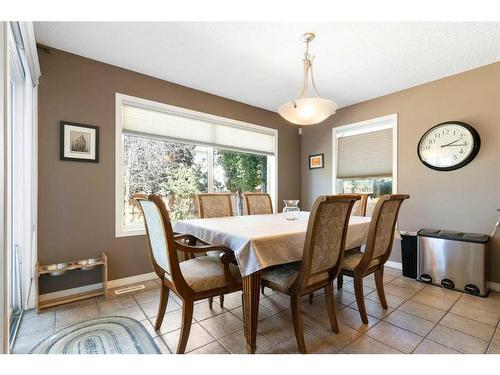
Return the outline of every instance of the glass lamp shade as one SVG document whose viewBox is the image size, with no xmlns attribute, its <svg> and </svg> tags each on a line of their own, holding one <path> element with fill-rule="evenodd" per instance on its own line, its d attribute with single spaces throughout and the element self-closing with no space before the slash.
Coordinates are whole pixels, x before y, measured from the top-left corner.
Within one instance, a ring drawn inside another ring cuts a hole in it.
<svg viewBox="0 0 500 375">
<path fill-rule="evenodd" d="M 299 125 L 313 125 L 322 122 L 335 113 L 338 107 L 336 103 L 330 100 L 321 98 L 302 98 L 283 104 L 278 110 L 280 115 L 289 122 Z"/>
</svg>

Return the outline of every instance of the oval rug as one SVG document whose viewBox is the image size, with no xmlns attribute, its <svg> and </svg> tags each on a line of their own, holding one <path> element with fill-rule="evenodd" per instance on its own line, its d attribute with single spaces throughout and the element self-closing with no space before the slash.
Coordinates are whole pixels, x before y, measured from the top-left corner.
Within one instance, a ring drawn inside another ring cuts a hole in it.
<svg viewBox="0 0 500 375">
<path fill-rule="evenodd" d="M 160 354 L 160 350 L 144 326 L 138 321 L 131 318 L 119 316 L 111 316 L 109 317 L 97 318 L 78 323 L 64 328 L 46 338 L 31 350 L 30 354 Z"/>
</svg>

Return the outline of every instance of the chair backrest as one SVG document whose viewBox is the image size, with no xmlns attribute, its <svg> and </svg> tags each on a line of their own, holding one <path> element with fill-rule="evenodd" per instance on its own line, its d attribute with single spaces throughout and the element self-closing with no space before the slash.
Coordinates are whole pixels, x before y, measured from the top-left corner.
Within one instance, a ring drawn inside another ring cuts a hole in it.
<svg viewBox="0 0 500 375">
<path fill-rule="evenodd" d="M 266 193 L 243 193 L 245 206 L 246 210 L 245 211 L 247 215 L 272 214 L 273 212 L 272 201 L 270 195 Z"/>
<path fill-rule="evenodd" d="M 378 259 L 378 265 L 381 266 L 386 262 L 390 255 L 392 248 L 396 223 L 401 205 L 405 199 L 409 199 L 409 195 L 385 195 L 380 197 L 376 205 L 372 216 L 364 254 L 358 266 L 360 270 L 364 270 L 368 269 L 373 259 Z"/>
<path fill-rule="evenodd" d="M 358 201 L 356 201 L 352 209 L 351 214 L 353 216 L 366 216 L 367 204 L 369 195 L 367 194 L 359 194 L 362 198 Z"/>
<path fill-rule="evenodd" d="M 354 203 L 361 198 L 359 195 L 332 195 L 328 196 L 321 196 L 317 198 L 311 210 L 305 240 L 303 259 L 300 271 L 294 287 L 304 288 L 307 284 L 310 277 L 326 272 L 330 272 L 330 278 L 333 279 L 338 273 L 340 269 L 340 264 L 344 254 L 345 240 L 351 211 Z"/>
<path fill-rule="evenodd" d="M 199 218 L 211 218 L 233 216 L 233 212 L 232 193 L 207 193 L 203 194 L 198 194 L 197 197 L 199 209 Z"/>
<path fill-rule="evenodd" d="M 185 283 L 180 270 L 178 258 L 174 243 L 174 235 L 171 224 L 168 211 L 161 197 L 156 195 L 149 195 L 137 194 L 131 197 L 137 202 L 143 214 L 148 242 L 148 246 L 150 258 L 154 270 L 161 279 L 165 278 L 174 284 L 182 282 Z"/>
</svg>

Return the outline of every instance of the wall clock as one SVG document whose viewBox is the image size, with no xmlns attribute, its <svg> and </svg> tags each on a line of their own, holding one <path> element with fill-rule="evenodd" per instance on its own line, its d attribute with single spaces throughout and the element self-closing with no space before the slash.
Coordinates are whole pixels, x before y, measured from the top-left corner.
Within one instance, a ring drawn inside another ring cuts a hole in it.
<svg viewBox="0 0 500 375">
<path fill-rule="evenodd" d="M 432 169 L 440 171 L 449 171 L 458 169 L 466 165 L 472 161 L 478 153 L 480 148 L 480 137 L 477 131 L 471 126 L 465 123 L 457 121 L 448 121 L 436 125 L 427 131 L 421 138 L 418 144 L 417 150 L 418 156 L 423 164 Z"/>
</svg>

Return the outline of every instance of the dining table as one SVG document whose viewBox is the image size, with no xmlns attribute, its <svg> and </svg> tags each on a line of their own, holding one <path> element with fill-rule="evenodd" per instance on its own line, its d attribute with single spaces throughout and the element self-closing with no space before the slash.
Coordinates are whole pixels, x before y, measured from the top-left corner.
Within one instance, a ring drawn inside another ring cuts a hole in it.
<svg viewBox="0 0 500 375">
<path fill-rule="evenodd" d="M 242 276 L 244 330 L 246 341 L 246 349 L 248 353 L 256 353 L 257 322 L 260 294 L 261 273 L 268 267 L 294 262 L 302 260 L 305 238 L 309 216 L 309 212 L 301 211 L 296 220 L 287 220 L 282 213 L 259 215 L 251 215 L 211 218 L 179 220 L 174 225 L 174 231 L 179 233 L 190 234 L 207 243 L 225 246 L 233 251 Z M 346 250 L 357 248 L 365 244 L 368 234 L 371 217 L 350 216 L 345 245 Z"/>
</svg>

